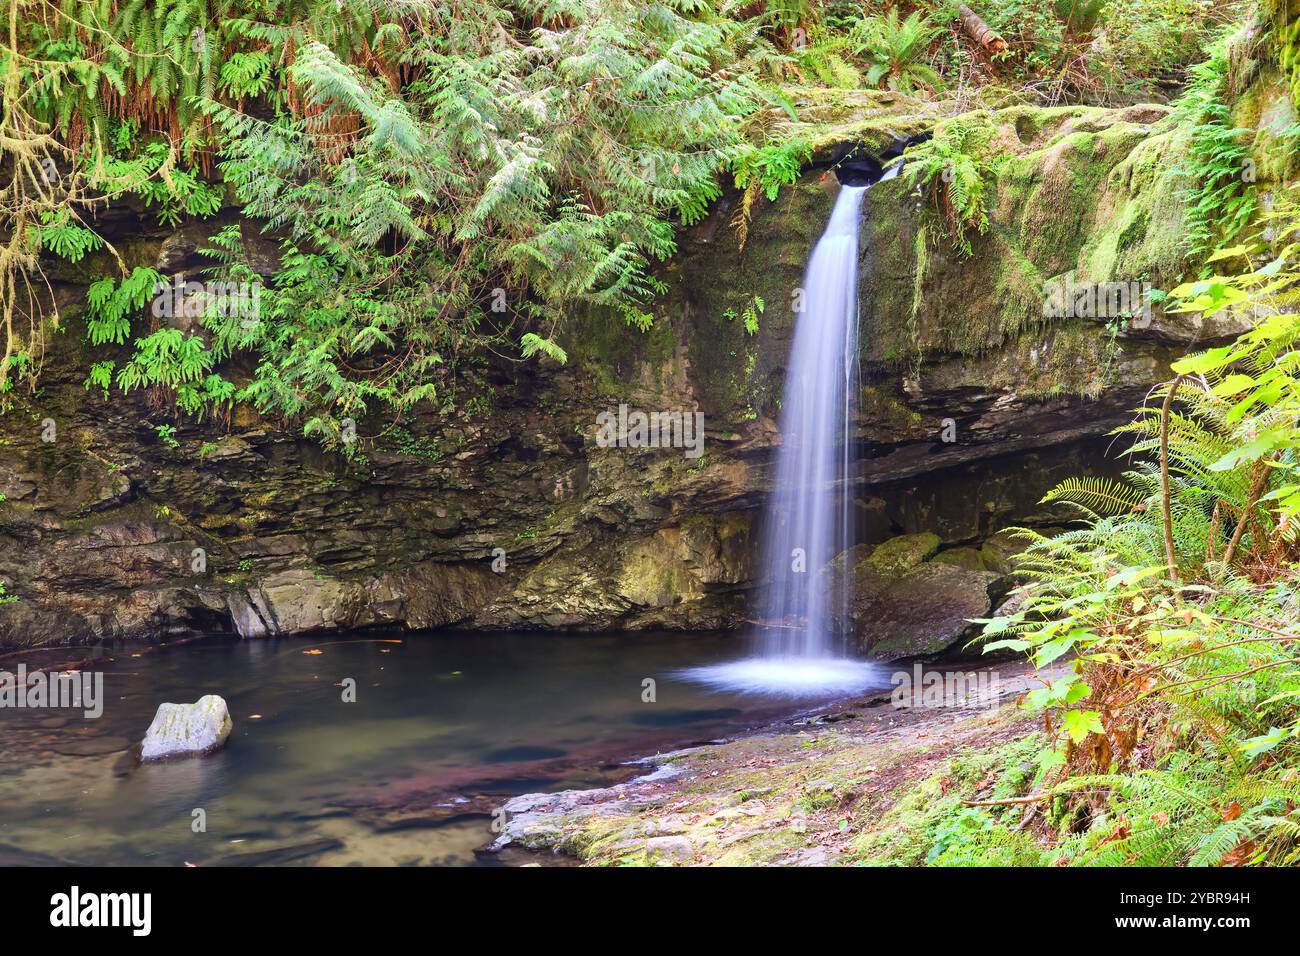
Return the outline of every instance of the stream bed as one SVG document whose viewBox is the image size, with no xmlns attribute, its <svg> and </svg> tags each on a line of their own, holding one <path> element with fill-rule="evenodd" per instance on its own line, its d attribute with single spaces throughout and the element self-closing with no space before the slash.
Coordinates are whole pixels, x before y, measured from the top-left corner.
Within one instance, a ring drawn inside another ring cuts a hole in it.
<svg viewBox="0 0 1300 956">
<path fill-rule="evenodd" d="M 773 700 L 703 687 L 675 676 L 680 670 L 736 659 L 747 646 L 736 636 L 689 634 L 407 634 L 387 636 L 368 633 L 309 639 L 245 640 L 217 637 L 162 646 L 118 645 L 5 655 L 0 668 L 81 664 L 82 671 L 103 673 L 104 713 L 92 720 L 71 709 L 0 710 L 0 864 L 56 862 L 98 865 L 365 865 L 498 864 L 510 859 L 475 852 L 492 838 L 492 813 L 509 796 L 532 791 L 609 785 L 637 774 L 629 759 L 736 733 L 823 702 L 817 699 Z M 227 700 L 235 727 L 225 748 L 206 757 L 140 765 L 132 754 L 161 702 L 191 702 L 211 692 Z M 343 701 L 350 680 L 355 682 L 355 702 Z"/>
</svg>

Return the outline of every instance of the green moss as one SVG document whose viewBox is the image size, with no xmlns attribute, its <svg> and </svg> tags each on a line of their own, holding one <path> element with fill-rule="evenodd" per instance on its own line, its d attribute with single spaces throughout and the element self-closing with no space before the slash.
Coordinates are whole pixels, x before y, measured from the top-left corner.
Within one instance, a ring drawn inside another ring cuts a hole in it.
<svg viewBox="0 0 1300 956">
<path fill-rule="evenodd" d="M 1049 336 L 1033 348 L 1031 354 L 1023 356 L 1023 367 L 1028 373 L 1021 392 L 1027 397 L 1052 397 L 1064 394 L 1095 397 L 1104 389 L 1109 364 L 1106 359 L 1106 341 L 1096 326 L 1080 320 L 1072 320 L 1066 324 L 1053 327 Z"/>
<path fill-rule="evenodd" d="M 1299 118 L 1285 79 L 1277 69 L 1270 65 L 1259 68 L 1254 80 L 1232 104 L 1232 125 L 1238 128 L 1253 129 L 1257 131 L 1251 150 L 1251 156 L 1255 163 L 1254 175 L 1258 184 L 1289 183 L 1300 171 L 1300 158 L 1297 154 L 1295 129 Z"/>
<path fill-rule="evenodd" d="M 796 107 L 797 118 L 791 118 L 780 109 L 772 109 L 762 116 L 769 137 L 778 139 L 799 138 L 813 145 L 816 151 L 842 143 L 860 143 L 869 149 L 881 149 L 898 138 L 915 135 L 931 128 L 943 116 L 943 104 L 923 101 L 891 91 L 835 89 L 812 87 L 787 87 L 782 91 Z"/>
<path fill-rule="evenodd" d="M 674 358 L 678 344 L 678 339 L 670 322 L 662 321 L 656 323 L 644 334 L 645 338 L 643 354 L 645 360 L 658 372 Z"/>
<path fill-rule="evenodd" d="M 900 535 L 890 539 L 877 546 L 866 560 L 867 569 L 873 574 L 885 580 L 896 580 L 934 555 L 942 542 L 937 534 L 927 533 Z"/>
<path fill-rule="evenodd" d="M 891 433 L 896 433 L 919 429 L 924 426 L 924 419 L 921 414 L 911 409 L 898 399 L 882 389 L 872 386 L 863 386 L 859 393 L 859 406 L 865 416 L 873 422 L 882 425 Z"/>
<path fill-rule="evenodd" d="M 996 347 L 1041 320 L 1043 275 L 1019 241 L 1016 224 L 1005 223 L 995 211 L 988 233 L 974 239 L 974 255 L 965 258 L 944 238 L 928 244 L 924 257 L 916 254 L 922 231 L 929 231 L 927 212 L 914 210 L 897 180 L 873 191 L 871 210 L 873 251 L 877 262 L 872 283 L 865 289 L 868 327 L 863 339 L 866 358 L 888 364 L 915 363 L 937 352 L 976 355 Z"/>
<path fill-rule="evenodd" d="M 732 846 L 711 862 L 714 866 L 758 866 L 767 865 L 777 861 L 789 852 L 804 845 L 804 838 L 797 830 L 789 826 L 785 826 L 764 833 L 752 835 L 742 843 Z"/>
<path fill-rule="evenodd" d="M 934 556 L 933 561 L 937 563 L 948 564 L 971 570 L 981 571 L 988 570 L 984 556 L 980 550 L 967 547 L 959 547 L 943 551 Z"/>
<path fill-rule="evenodd" d="M 795 324 L 793 292 L 800 286 L 806 259 L 828 217 L 837 185 L 832 178 L 808 180 L 783 191 L 774 204 L 760 199 L 751 211 L 748 238 L 742 247 L 728 215 L 721 216 L 710 234 L 696 233 L 689 237 L 683 248 L 686 258 L 672 264 L 668 273 L 671 289 L 657 307 L 692 323 L 691 376 L 707 415 L 735 425 L 778 410 L 781 371 Z M 741 313 L 755 296 L 766 303 L 756 335 L 747 335 L 741 322 L 727 318 L 729 309 Z"/>
<path fill-rule="evenodd" d="M 1115 168 L 1108 181 L 1109 188 L 1100 194 L 1094 213 L 1095 226 L 1078 252 L 1080 281 L 1135 280 L 1161 278 L 1168 284 L 1180 276 L 1186 255 L 1186 184 L 1178 169 L 1188 143 L 1185 132 L 1170 129 L 1139 143 Z"/>
<path fill-rule="evenodd" d="M 1300 19 L 1295 18 L 1293 9 L 1289 0 L 1262 0 L 1261 7 L 1273 25 L 1278 64 L 1289 88 L 1293 104 L 1300 105 Z"/>
<path fill-rule="evenodd" d="M 993 172 L 985 188 L 991 223 L 985 235 L 974 238 L 971 257 L 961 256 L 942 238 L 917 251 L 932 215 L 928 205 L 918 209 L 894 182 L 873 189 L 871 196 L 872 248 L 876 262 L 863 310 L 869 324 L 863 338 L 865 359 L 885 365 L 917 364 L 934 355 L 985 356 L 1012 349 L 1015 360 L 1037 352 L 1029 364 L 1018 361 L 999 370 L 1011 387 L 1024 386 L 1029 395 L 1096 394 L 1105 384 L 1108 333 L 1103 323 L 1057 331 L 1061 321 L 1043 316 L 1045 286 L 1070 272 L 1079 282 L 1146 281 L 1168 289 L 1183 271 L 1186 189 L 1177 169 L 1183 145 L 1166 108 L 1151 105 L 1116 111 L 1092 107 L 1042 108 L 1023 106 L 973 114 L 990 128 L 982 161 Z M 1053 367 L 1024 381 L 1040 354 L 1060 356 Z"/>
<path fill-rule="evenodd" d="M 578 368 L 590 376 L 601 394 L 610 397 L 619 397 L 626 394 L 634 362 L 642 355 L 646 345 L 645 334 L 630 327 L 613 310 L 591 309 L 572 316 L 560 339 L 561 344 L 568 354 L 570 366 Z"/>
<path fill-rule="evenodd" d="M 963 749 L 928 778 L 910 789 L 882 815 L 860 815 L 862 834 L 856 842 L 853 862 L 859 865 L 1043 865 L 1045 853 L 1028 834 L 1015 830 L 1024 807 L 1016 806 L 973 808 L 962 805 L 977 789 L 983 798 L 996 799 L 1024 795 L 1034 785 L 1038 772 L 1034 757 L 1043 745 L 1041 733 L 1033 733 L 1013 741 L 983 749 Z"/>
</svg>

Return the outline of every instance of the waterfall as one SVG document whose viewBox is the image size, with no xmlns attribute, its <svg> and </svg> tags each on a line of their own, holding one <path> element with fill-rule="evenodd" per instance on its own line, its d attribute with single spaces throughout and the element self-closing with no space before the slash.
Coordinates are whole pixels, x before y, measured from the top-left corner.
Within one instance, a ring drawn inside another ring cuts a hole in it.
<svg viewBox="0 0 1300 956">
<path fill-rule="evenodd" d="M 761 619 L 756 624 L 757 658 L 686 671 L 684 676 L 721 688 L 790 696 L 847 693 L 882 684 L 880 672 L 870 663 L 844 657 L 844 639 L 837 631 L 846 625 L 852 585 L 850 562 L 833 569 L 831 560 L 853 546 L 852 430 L 858 386 L 858 303 L 857 268 L 861 208 L 868 186 L 841 186 L 826 229 L 810 255 L 804 278 L 787 370 L 780 421 L 781 442 L 763 523 Z M 899 172 L 896 165 L 882 178 L 891 178 Z"/>
<path fill-rule="evenodd" d="M 866 187 L 842 186 L 828 224 L 808 261 L 802 287 L 803 310 L 799 313 L 789 359 L 780 421 L 782 442 L 778 451 L 774 482 L 763 522 L 762 577 L 766 591 L 759 634 L 763 657 L 826 658 L 836 651 L 835 627 L 846 618 L 849 581 L 846 561 L 841 582 L 832 583 L 824 569 L 835 556 L 852 547 L 851 489 L 846 486 L 852 457 L 851 431 L 857 384 L 857 292 L 858 224 Z M 834 598 L 843 606 L 831 607 Z"/>
</svg>

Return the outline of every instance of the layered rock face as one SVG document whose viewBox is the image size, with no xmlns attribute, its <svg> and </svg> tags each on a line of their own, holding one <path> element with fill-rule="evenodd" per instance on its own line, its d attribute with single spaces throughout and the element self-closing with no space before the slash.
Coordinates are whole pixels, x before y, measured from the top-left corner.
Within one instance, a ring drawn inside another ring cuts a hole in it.
<svg viewBox="0 0 1300 956">
<path fill-rule="evenodd" d="M 814 170 L 797 185 L 751 208 L 745 243 L 731 224 L 739 197 L 724 198 L 707 221 L 686 232 L 662 276 L 671 290 L 655 303 L 656 326 L 644 335 L 605 315 L 576 315 L 566 338 L 569 365 L 500 363 L 447 415 L 424 413 L 392 427 L 362 422 L 354 459 L 323 452 L 293 426 L 239 409 L 231 421 L 178 421 L 144 396 L 105 398 L 83 386 L 90 359 L 76 318 L 54 338 L 38 394 L 18 396 L 0 426 L 0 578 L 20 601 L 0 608 L 0 644 L 25 645 L 224 631 L 252 637 L 374 626 L 569 629 L 708 629 L 736 627 L 750 616 L 760 502 L 766 492 L 797 292 L 807 256 L 824 226 L 838 182 L 832 172 Z M 991 227 L 965 259 L 937 240 L 918 258 L 923 212 L 900 179 L 870 192 L 862 251 L 862 457 L 854 494 L 866 546 L 903 534 L 932 533 L 938 541 L 922 582 L 906 574 L 889 584 L 910 594 L 950 591 L 943 575 L 988 573 L 953 549 L 974 549 L 1007 524 L 1060 522 L 1036 502 L 1066 475 L 1108 470 L 1105 436 L 1167 371 L 1169 357 L 1234 331 L 1182 325 L 1158 313 L 1147 328 L 1123 329 L 1107 319 L 1044 318 L 1043 286 L 1056 279 L 1172 282 L 1179 268 L 1180 201 L 1169 171 L 1179 155 L 1178 135 L 1162 106 L 1121 109 L 1010 110 L 988 115 L 1011 156 L 991 185 Z M 598 414 L 629 410 L 703 412 L 706 436 L 701 457 L 680 448 L 601 447 Z M 221 223 L 152 232 L 118 210 L 131 261 L 174 273 L 198 267 L 195 250 Z M 888 627 L 862 610 L 863 641 L 911 647 L 906 635 L 925 623 L 904 619 Z M 100 273 L 91 267 L 59 270 L 57 296 L 72 305 Z M 758 334 L 746 334 L 742 314 L 762 299 Z"/>
</svg>

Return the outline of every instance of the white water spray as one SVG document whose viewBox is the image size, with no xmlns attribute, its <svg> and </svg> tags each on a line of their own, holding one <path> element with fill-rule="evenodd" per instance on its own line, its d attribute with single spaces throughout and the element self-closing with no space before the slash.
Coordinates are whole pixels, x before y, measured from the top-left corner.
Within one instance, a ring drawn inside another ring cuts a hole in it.
<svg viewBox="0 0 1300 956">
<path fill-rule="evenodd" d="M 862 201 L 868 187 L 841 186 L 827 227 L 808 261 L 803 286 L 803 311 L 798 317 L 788 367 L 781 419 L 782 444 L 778 452 L 773 490 L 765 513 L 762 561 L 765 595 L 757 634 L 760 657 L 688 671 L 684 676 L 719 688 L 791 697 L 850 693 L 885 683 L 879 670 L 868 662 L 845 658 L 841 630 L 847 625 L 852 582 L 848 561 L 833 571 L 827 567 L 833 558 L 853 546 L 851 467 L 853 458 L 852 429 L 858 385 L 858 235 Z M 898 174 L 894 166 L 884 179 Z"/>
</svg>

